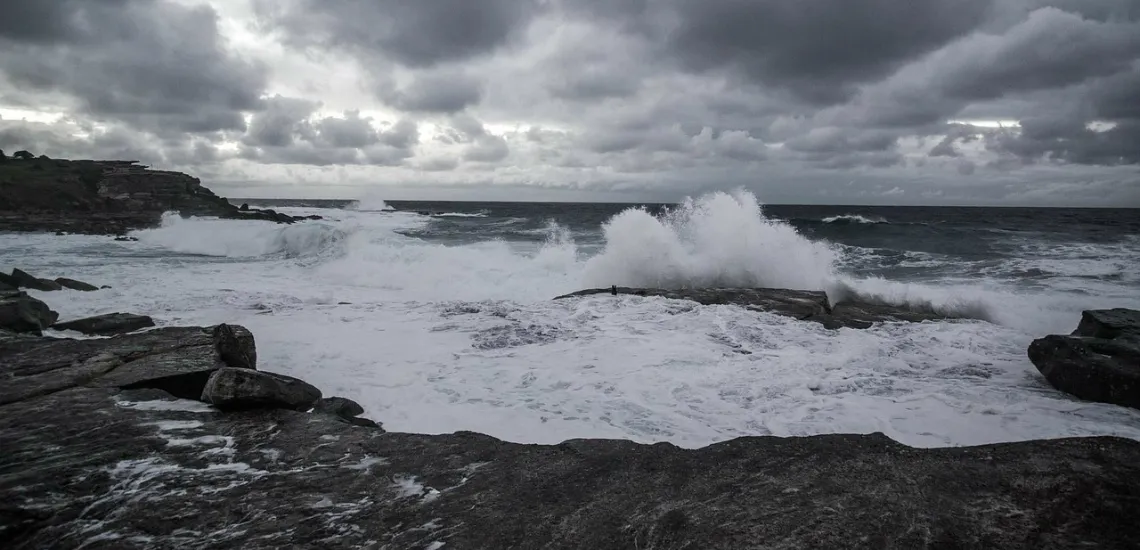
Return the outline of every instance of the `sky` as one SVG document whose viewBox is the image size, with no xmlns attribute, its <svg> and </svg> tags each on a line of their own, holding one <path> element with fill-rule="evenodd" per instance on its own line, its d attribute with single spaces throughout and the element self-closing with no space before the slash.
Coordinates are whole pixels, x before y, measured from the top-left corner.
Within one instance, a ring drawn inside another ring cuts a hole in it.
<svg viewBox="0 0 1140 550">
<path fill-rule="evenodd" d="M 0 34 L 0 149 L 67 158 L 127 159 L 195 175 L 216 192 L 236 197 L 601 201 L 671 201 L 716 190 L 749 189 L 765 203 L 1140 207 L 1140 0 L 344 0 L 3 0 Z"/>
</svg>

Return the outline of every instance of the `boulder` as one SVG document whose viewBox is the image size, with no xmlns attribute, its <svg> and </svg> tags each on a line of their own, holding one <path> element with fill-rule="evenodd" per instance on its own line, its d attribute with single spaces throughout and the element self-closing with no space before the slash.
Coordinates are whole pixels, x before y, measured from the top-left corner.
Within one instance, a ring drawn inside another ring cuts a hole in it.
<svg viewBox="0 0 1140 550">
<path fill-rule="evenodd" d="M 343 397 L 330 397 L 319 400 L 314 407 L 312 412 L 316 414 L 325 414 L 333 416 L 338 420 L 353 425 L 382 429 L 382 425 L 370 419 L 359 417 L 364 411 L 363 407 L 354 401 Z"/>
<path fill-rule="evenodd" d="M 1102 310 L 1087 310 L 1083 312 L 1081 320 L 1072 335 L 1077 336 L 1110 339 L 1129 333 L 1140 334 L 1140 311 L 1122 308 Z"/>
<path fill-rule="evenodd" d="M 313 409 L 313 412 L 320 413 L 330 414 L 344 418 L 356 417 L 364 413 L 363 407 L 353 400 L 341 397 L 329 397 L 319 400 Z"/>
<path fill-rule="evenodd" d="M 19 333 L 30 333 L 39 335 L 43 329 L 50 327 L 58 317 L 58 313 L 50 309 L 47 304 L 20 291 L 0 290 L 0 328 Z"/>
<path fill-rule="evenodd" d="M 37 278 L 20 269 L 13 269 L 11 275 L 16 284 L 20 288 L 25 288 L 43 291 L 57 291 L 63 288 L 59 283 L 51 280 Z"/>
<path fill-rule="evenodd" d="M 57 278 L 53 281 L 65 288 L 82 291 L 95 291 L 99 290 L 99 287 L 80 281 L 68 278 Z"/>
<path fill-rule="evenodd" d="M 110 313 L 56 324 L 51 327 L 58 330 L 72 330 L 89 335 L 107 336 L 126 333 L 155 326 L 153 319 L 147 316 L 124 313 Z"/>
<path fill-rule="evenodd" d="M 311 409 L 321 398 L 320 390 L 301 380 L 280 374 L 237 368 L 224 368 L 212 373 L 200 397 L 202 401 L 224 410 L 258 409 L 263 408 L 279 408 L 303 411 Z"/>
<path fill-rule="evenodd" d="M 1081 321 L 1072 336 L 1051 335 L 1032 341 L 1027 352 L 1030 359 L 1053 387 L 1082 399 L 1136 408 L 1140 408 L 1140 322 L 1140 311 L 1125 309 L 1091 310 L 1083 312 Z"/>
<path fill-rule="evenodd" d="M 234 325 L 220 325 L 215 327 L 171 327 L 101 339 L 26 339 L 0 344 L 0 378 L 6 381 L 0 385 L 0 405 L 75 388 L 85 387 L 125 389 L 146 388 L 160 389 L 180 398 L 198 399 L 210 376 L 215 370 L 225 367 L 247 368 L 248 363 L 228 360 L 234 356 L 255 357 L 255 352 L 251 349 L 239 354 L 233 348 L 242 344 L 253 348 L 252 336 L 245 328 Z"/>
<path fill-rule="evenodd" d="M 10 275 L 0 272 L 0 291 L 9 290 L 18 290 L 19 286 L 18 282 L 15 278 Z"/>
</svg>

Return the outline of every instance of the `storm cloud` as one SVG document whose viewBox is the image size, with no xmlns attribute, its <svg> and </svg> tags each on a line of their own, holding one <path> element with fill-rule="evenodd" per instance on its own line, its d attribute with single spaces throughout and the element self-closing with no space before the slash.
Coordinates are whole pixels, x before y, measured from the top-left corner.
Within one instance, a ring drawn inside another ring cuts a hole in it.
<svg viewBox="0 0 1140 550">
<path fill-rule="evenodd" d="M 235 182 L 291 176 L 322 196 L 322 182 L 348 188 L 392 182 L 421 189 L 435 187 L 464 199 L 503 195 L 495 187 L 580 198 L 637 197 L 665 201 L 714 189 L 745 186 L 765 200 L 798 202 L 1088 204 L 1078 193 L 1083 185 L 1107 204 L 1140 204 L 1140 4 L 1135 0 L 847 0 L 513 0 L 409 2 L 398 0 L 42 0 L 5 8 L 0 24 L 0 146 L 83 156 L 125 156 Z"/>
</svg>

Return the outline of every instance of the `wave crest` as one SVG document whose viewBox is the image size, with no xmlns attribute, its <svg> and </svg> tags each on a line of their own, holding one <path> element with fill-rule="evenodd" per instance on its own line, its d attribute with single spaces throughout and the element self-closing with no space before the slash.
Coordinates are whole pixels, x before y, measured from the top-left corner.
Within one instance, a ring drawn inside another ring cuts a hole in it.
<svg viewBox="0 0 1140 550">
<path fill-rule="evenodd" d="M 749 192 L 741 190 L 731 194 L 718 192 L 688 199 L 676 209 L 656 218 L 643 208 L 627 209 L 607 221 L 603 227 L 605 245 L 602 252 L 588 261 L 583 276 L 586 286 L 624 286 L 666 288 L 720 287 L 775 287 L 816 290 L 823 288 L 834 279 L 838 253 L 829 244 L 810 241 L 789 224 L 765 218 L 757 199 Z"/>
<path fill-rule="evenodd" d="M 878 217 L 867 217 L 855 214 L 845 214 L 822 218 L 821 222 L 827 224 L 836 224 L 840 225 L 849 224 L 889 224 L 890 222 L 884 218 Z"/>
</svg>

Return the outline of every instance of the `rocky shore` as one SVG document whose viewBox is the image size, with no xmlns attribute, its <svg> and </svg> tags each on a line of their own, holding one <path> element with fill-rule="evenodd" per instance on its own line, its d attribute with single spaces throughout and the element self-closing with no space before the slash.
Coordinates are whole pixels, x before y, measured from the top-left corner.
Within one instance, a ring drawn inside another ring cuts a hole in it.
<svg viewBox="0 0 1140 550">
<path fill-rule="evenodd" d="M 697 449 L 613 440 L 571 440 L 558 445 L 522 445 L 470 432 L 430 435 L 387 432 L 357 404 L 259 364 L 254 334 L 240 326 L 160 327 L 121 324 L 122 335 L 85 339 L 40 336 L 44 329 L 61 327 L 50 307 L 24 290 L 42 280 L 26 273 L 0 299 L 0 534 L 6 548 L 362 548 L 385 549 L 598 548 L 1135 548 L 1140 530 L 1132 516 L 1140 506 L 1140 442 L 1112 437 L 1073 438 L 942 449 L 913 449 L 878 434 L 739 438 Z M 815 293 L 769 289 L 729 289 L 681 292 L 613 288 L 594 292 L 661 295 L 710 303 L 728 303 L 840 326 L 915 320 L 871 304 L 832 305 Z M 1120 317 L 1091 311 L 1079 331 L 1110 342 L 1131 333 Z M 70 328 L 97 335 L 98 322 Z M 122 314 L 108 323 L 140 317 Z"/>
<path fill-rule="evenodd" d="M 177 212 L 185 216 L 212 216 L 224 218 L 257 219 L 280 223 L 295 223 L 301 219 L 270 210 L 241 209 L 201 185 L 200 179 L 178 172 L 152 170 L 133 161 L 104 161 L 33 158 L 29 159 L 5 159 L 0 164 L 0 231 L 37 231 L 120 235 L 129 231 L 157 226 L 165 212 Z"/>
</svg>

